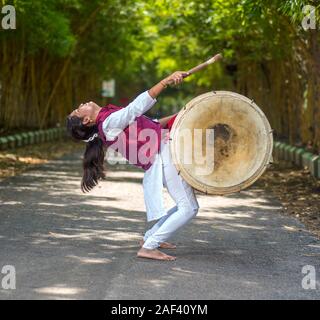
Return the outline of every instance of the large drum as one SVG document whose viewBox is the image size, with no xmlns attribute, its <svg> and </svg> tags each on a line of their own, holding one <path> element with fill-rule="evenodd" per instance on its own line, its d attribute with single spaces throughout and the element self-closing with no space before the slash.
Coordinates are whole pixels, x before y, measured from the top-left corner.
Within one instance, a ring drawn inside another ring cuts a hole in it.
<svg viewBox="0 0 320 320">
<path fill-rule="evenodd" d="M 238 192 L 254 183 L 263 173 L 271 161 L 273 145 L 273 137 L 270 125 L 266 117 L 259 107 L 251 100 L 239 94 L 225 91 L 217 91 L 203 94 L 190 101 L 179 113 L 173 124 L 170 134 L 171 141 L 170 146 L 173 161 L 179 173 L 192 187 L 207 194 L 222 195 Z"/>
</svg>

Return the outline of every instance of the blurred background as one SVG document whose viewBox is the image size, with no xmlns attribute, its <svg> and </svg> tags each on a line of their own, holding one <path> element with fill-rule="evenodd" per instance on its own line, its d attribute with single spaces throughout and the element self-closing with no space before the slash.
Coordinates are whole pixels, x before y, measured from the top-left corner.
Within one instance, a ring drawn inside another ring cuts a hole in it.
<svg viewBox="0 0 320 320">
<path fill-rule="evenodd" d="M 302 8 L 306 5 L 320 6 L 317 1 L 289 0 L 195 0 L 191 1 L 173 0 L 140 1 L 128 0 L 26 0 L 2 1 L 2 5 L 13 4 L 16 10 L 16 30 L 0 30 L 0 134 L 4 135 L 29 129 L 45 129 L 64 123 L 65 116 L 81 102 L 93 100 L 102 105 L 112 103 L 124 106 L 136 96 L 176 70 L 186 70 L 219 52 L 223 53 L 225 60 L 191 77 L 177 88 L 169 88 L 158 100 L 158 104 L 149 114 L 159 117 L 178 111 L 187 101 L 202 93 L 212 90 L 233 90 L 254 99 L 266 114 L 275 132 L 275 136 L 292 144 L 301 144 L 316 152 L 320 152 L 320 30 L 320 14 L 317 6 L 314 13 L 316 28 L 305 30 L 301 27 L 306 15 Z M 115 93 L 105 92 L 109 85 Z"/>
</svg>

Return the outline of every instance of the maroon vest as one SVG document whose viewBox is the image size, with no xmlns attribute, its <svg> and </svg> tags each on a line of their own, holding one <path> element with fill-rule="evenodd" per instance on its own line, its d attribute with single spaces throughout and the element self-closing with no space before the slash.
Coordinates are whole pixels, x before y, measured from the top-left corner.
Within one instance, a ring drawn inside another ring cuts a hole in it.
<svg viewBox="0 0 320 320">
<path fill-rule="evenodd" d="M 107 140 L 103 131 L 102 125 L 104 120 L 112 113 L 121 109 L 122 108 L 110 104 L 101 109 L 97 117 L 96 121 L 99 131 L 99 136 L 107 147 L 111 147 L 124 156 L 130 163 L 139 167 L 145 170 L 149 169 L 153 162 L 156 154 L 160 151 L 161 131 L 161 125 L 157 122 L 144 115 L 136 117 L 135 121 L 128 126 L 119 134 L 115 140 L 111 141 Z"/>
</svg>

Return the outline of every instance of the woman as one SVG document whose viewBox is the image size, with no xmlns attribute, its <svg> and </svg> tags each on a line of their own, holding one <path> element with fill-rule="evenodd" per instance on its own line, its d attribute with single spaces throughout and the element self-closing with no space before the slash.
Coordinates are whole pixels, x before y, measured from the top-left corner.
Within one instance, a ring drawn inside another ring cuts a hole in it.
<svg viewBox="0 0 320 320">
<path fill-rule="evenodd" d="M 192 187 L 179 175 L 171 159 L 169 144 L 166 137 L 176 115 L 155 121 L 143 115 L 157 102 L 156 97 L 170 84 L 176 85 L 182 82 L 184 77 L 188 75 L 187 72 L 177 71 L 137 97 L 124 109 L 110 104 L 103 108 L 92 102 L 82 104 L 67 117 L 67 129 L 75 139 L 82 140 L 87 143 L 83 161 L 83 176 L 81 184 L 82 191 L 89 191 L 97 184 L 98 180 L 105 177 L 103 169 L 104 153 L 103 147 L 110 147 L 120 153 L 133 164 L 144 170 L 143 189 L 148 221 L 159 220 L 145 234 L 140 243 L 141 247 L 137 254 L 138 257 L 160 260 L 175 260 L 176 257 L 166 254 L 157 248 L 163 248 L 174 249 L 176 246 L 166 241 L 180 228 L 196 216 L 199 206 Z M 167 212 L 163 209 L 162 192 L 163 185 L 167 188 L 176 205 Z"/>
</svg>

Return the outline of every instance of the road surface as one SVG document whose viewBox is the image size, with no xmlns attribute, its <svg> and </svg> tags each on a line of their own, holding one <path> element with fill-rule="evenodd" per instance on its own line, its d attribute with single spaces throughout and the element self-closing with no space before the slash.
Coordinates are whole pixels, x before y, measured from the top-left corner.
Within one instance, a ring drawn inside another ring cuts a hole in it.
<svg viewBox="0 0 320 320">
<path fill-rule="evenodd" d="M 29 170 L 23 174 L 0 182 L 0 268 L 6 265 L 14 265 L 16 272 L 16 290 L 0 289 L 0 299 L 318 299 L 320 295 L 320 241 L 305 230 L 297 220 L 280 214 L 280 205 L 273 196 L 254 186 L 247 191 L 224 197 L 197 195 L 200 206 L 199 215 L 172 240 L 179 246 L 174 252 L 178 259 L 173 262 L 152 261 L 136 258 L 138 243 L 146 227 L 142 187 L 141 183 L 143 172 L 129 165 L 108 166 L 108 179 L 92 192 L 84 196 L 79 189 L 81 170 L 81 154 L 73 154 Z M 302 286 L 302 268 L 306 265 L 312 265 L 316 271 L 316 289 L 305 290 Z M 168 194 L 164 191 L 166 204 L 170 207 L 173 203 Z"/>
</svg>

